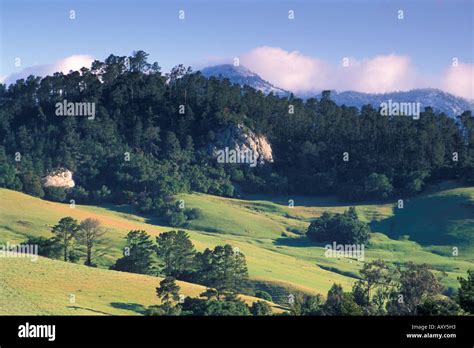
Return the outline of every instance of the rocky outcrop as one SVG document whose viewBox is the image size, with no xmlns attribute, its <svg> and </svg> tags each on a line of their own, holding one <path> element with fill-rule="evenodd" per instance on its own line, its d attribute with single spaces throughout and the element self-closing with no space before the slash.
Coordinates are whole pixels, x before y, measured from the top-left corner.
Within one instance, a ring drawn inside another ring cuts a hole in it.
<svg viewBox="0 0 474 348">
<path fill-rule="evenodd" d="M 72 188 L 76 185 L 73 179 L 73 174 L 70 170 L 63 168 L 54 171 L 50 173 L 42 179 L 43 187 L 53 187 Z"/>
<path fill-rule="evenodd" d="M 257 163 L 261 165 L 270 162 L 274 162 L 273 158 L 272 147 L 265 135 L 258 135 L 250 129 L 242 124 L 237 124 L 239 125 L 230 126 L 217 133 L 215 137 L 215 141 L 210 145 L 209 150 L 214 156 L 218 157 L 219 152 L 226 151 L 226 153 L 230 151 L 234 151 L 239 154 L 251 154 L 255 158 Z"/>
</svg>

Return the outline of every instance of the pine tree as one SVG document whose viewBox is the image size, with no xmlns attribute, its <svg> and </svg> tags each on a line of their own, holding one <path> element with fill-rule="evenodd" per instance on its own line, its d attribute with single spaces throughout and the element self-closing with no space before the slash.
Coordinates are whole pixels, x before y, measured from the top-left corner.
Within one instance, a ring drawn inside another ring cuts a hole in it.
<svg viewBox="0 0 474 348">
<path fill-rule="evenodd" d="M 112 266 L 111 269 L 127 272 L 145 274 L 155 274 L 155 261 L 153 257 L 155 253 L 155 246 L 149 235 L 144 230 L 135 230 L 129 232 L 126 237 L 126 245 L 124 251 L 124 256 L 116 261 L 115 265 Z"/>
<path fill-rule="evenodd" d="M 177 231 L 171 231 L 162 233 L 156 238 L 157 246 L 156 250 L 158 258 L 164 263 L 162 270 L 165 275 L 180 279 L 184 279 L 190 276 L 194 269 L 194 258 L 195 252 L 194 247 L 188 235 L 185 231 L 179 230 Z"/>
<path fill-rule="evenodd" d="M 86 256 L 85 265 L 89 266 L 93 266 L 93 259 L 98 248 L 103 241 L 103 237 L 106 231 L 101 227 L 101 222 L 95 219 L 89 218 L 80 223 L 78 230 L 77 237 L 78 242 L 82 244 L 86 249 Z"/>
<path fill-rule="evenodd" d="M 68 261 L 73 243 L 75 236 L 76 238 L 79 227 L 76 220 L 71 217 L 65 217 L 60 219 L 57 225 L 52 228 L 52 232 L 55 236 L 54 241 L 62 247 L 63 261 Z"/>
</svg>

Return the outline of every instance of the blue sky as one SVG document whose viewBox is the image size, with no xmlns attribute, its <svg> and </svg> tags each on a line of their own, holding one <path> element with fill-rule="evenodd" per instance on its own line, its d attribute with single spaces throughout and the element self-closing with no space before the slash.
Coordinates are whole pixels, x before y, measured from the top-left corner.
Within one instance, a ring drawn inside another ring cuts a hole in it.
<svg viewBox="0 0 474 348">
<path fill-rule="evenodd" d="M 379 56 L 407 56 L 418 77 L 417 84 L 439 84 L 440 76 L 446 73 L 454 57 L 470 68 L 474 62 L 473 35 L 474 2 L 466 0 L 416 0 L 400 1 L 366 0 L 300 1 L 240 0 L 147 1 L 141 0 L 118 1 L 102 0 L 61 1 L 35 0 L 1 0 L 0 78 L 19 72 L 26 67 L 49 64 L 74 55 L 84 55 L 103 60 L 108 54 L 126 55 L 139 48 L 148 52 L 152 61 L 156 61 L 167 71 L 176 64 L 183 63 L 198 68 L 214 63 L 228 61 L 233 57 L 247 56 L 246 62 L 256 56 L 249 53 L 260 47 L 277 48 L 289 53 L 297 51 L 301 56 L 314 58 L 318 62 L 333 66 L 339 65 L 343 57 L 349 57 L 359 64 Z M 180 20 L 177 13 L 181 9 L 185 10 L 186 20 Z M 289 20 L 287 14 L 290 9 L 295 11 L 295 20 Z M 69 10 L 76 10 L 76 20 L 69 19 Z M 397 19 L 398 10 L 404 10 L 404 20 Z M 21 67 L 15 67 L 15 57 L 21 57 Z M 256 68 L 265 64 L 251 64 Z M 268 72 L 264 73 L 266 78 L 272 77 Z M 277 78 L 277 82 L 287 81 Z"/>
</svg>

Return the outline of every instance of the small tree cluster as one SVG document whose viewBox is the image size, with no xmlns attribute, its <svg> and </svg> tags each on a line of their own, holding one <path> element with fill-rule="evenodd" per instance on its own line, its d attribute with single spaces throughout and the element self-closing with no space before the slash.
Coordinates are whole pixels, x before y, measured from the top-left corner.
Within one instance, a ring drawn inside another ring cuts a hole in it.
<svg viewBox="0 0 474 348">
<path fill-rule="evenodd" d="M 342 214 L 339 214 L 324 212 L 321 217 L 312 222 L 308 228 L 307 233 L 308 238 L 315 242 L 334 242 L 341 244 L 365 244 L 368 242 L 370 230 L 369 226 L 365 223 L 359 220 L 355 208 L 352 207 L 347 211 Z"/>
<path fill-rule="evenodd" d="M 156 245 L 145 231 L 132 231 L 126 236 L 127 241 L 124 256 L 116 261 L 112 269 L 134 273 L 151 274 L 161 274 L 181 280 L 193 281 L 216 289 L 219 295 L 237 291 L 240 285 L 248 276 L 247 266 L 244 254 L 235 250 L 231 245 L 217 246 L 212 250 L 208 248 L 202 252 L 196 252 L 187 232 L 181 230 L 161 233 L 156 239 Z"/>
<path fill-rule="evenodd" d="M 77 262 L 83 254 L 85 260 L 84 264 L 88 266 L 95 267 L 94 259 L 102 255 L 101 246 L 104 242 L 105 229 L 101 225 L 99 220 L 88 218 L 79 223 L 73 217 L 64 217 L 52 228 L 52 232 L 55 236 L 50 239 L 42 238 L 30 238 L 27 243 L 38 243 L 41 255 L 52 257 L 60 257 L 65 261 Z"/>
</svg>

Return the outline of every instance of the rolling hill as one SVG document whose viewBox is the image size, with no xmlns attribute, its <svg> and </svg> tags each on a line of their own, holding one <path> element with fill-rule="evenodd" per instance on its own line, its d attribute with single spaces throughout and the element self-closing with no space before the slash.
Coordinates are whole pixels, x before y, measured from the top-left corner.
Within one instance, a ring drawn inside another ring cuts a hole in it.
<svg viewBox="0 0 474 348">
<path fill-rule="evenodd" d="M 26 258 L 5 258 L 0 261 L 0 315 L 143 315 L 148 306 L 159 304 L 155 290 L 162 278 L 137 274 L 93 268 L 40 257 L 35 263 Z M 183 296 L 198 297 L 206 288 L 200 285 L 178 281 Z M 250 296 L 241 296 L 242 300 L 250 304 L 258 299 Z M 283 312 L 282 308 L 272 304 L 274 312 Z"/>
<path fill-rule="evenodd" d="M 342 212 L 348 208 L 331 197 L 291 197 L 295 203 L 294 209 L 288 206 L 289 197 L 249 196 L 244 199 L 232 199 L 198 193 L 178 195 L 176 199 L 183 199 L 187 208 L 199 207 L 203 212 L 202 217 L 193 221 L 185 228 L 198 250 L 228 243 L 240 249 L 246 256 L 250 278 L 248 287 L 270 291 L 277 302 L 284 304 L 288 293 L 295 291 L 324 295 L 333 283 L 338 283 L 348 290 L 357 277 L 363 263 L 379 258 L 394 264 L 402 264 L 408 261 L 430 264 L 442 277 L 445 287 L 457 288 L 457 276 L 465 276 L 467 270 L 474 266 L 474 189 L 445 185 L 436 190 L 407 201 L 403 212 L 390 203 L 373 202 L 356 205 L 359 217 L 370 224 L 373 232 L 363 261 L 324 257 L 324 246 L 311 244 L 303 234 L 311 220 L 319 216 L 325 211 Z M 107 228 L 108 248 L 106 257 L 99 263 L 99 267 L 107 267 L 120 257 L 124 242 L 123 238 L 130 229 L 142 229 L 154 236 L 174 228 L 161 225 L 157 217 L 136 215 L 130 206 L 76 206 L 72 208 L 67 204 L 49 202 L 10 190 L 0 189 L 0 243 L 22 242 L 29 235 L 50 237 L 50 228 L 62 217 L 71 216 L 80 220 L 90 217 L 98 219 Z M 43 286 L 54 292 L 55 284 L 70 283 L 69 278 L 47 279 L 49 274 L 60 274 L 62 269 L 77 268 L 76 272 L 91 272 L 90 277 L 103 278 L 110 274 L 110 286 L 121 277 L 131 279 L 136 276 L 100 269 L 90 269 L 83 266 L 43 259 L 36 266 L 20 264 L 18 259 L 0 259 L 2 284 L 7 284 L 10 293 L 18 293 L 25 298 L 43 295 L 34 293 Z M 129 299 L 125 296 L 118 302 L 148 305 L 155 300 L 154 291 L 157 283 L 156 278 L 144 277 L 147 295 L 138 295 L 138 289 L 130 293 L 137 293 Z M 91 296 L 90 303 L 87 308 L 113 314 L 128 313 L 129 309 L 111 307 L 109 298 L 104 302 L 97 297 L 97 306 Z M 27 281 L 26 275 L 15 270 L 26 266 L 31 274 L 44 274 L 44 278 L 36 279 L 37 287 L 25 288 L 22 282 Z M 459 248 L 459 255 L 453 256 L 453 247 Z M 71 313 L 71 308 L 61 307 L 61 311 Z"/>
</svg>

